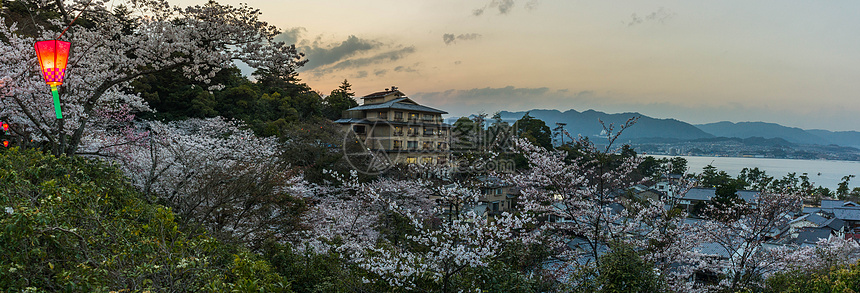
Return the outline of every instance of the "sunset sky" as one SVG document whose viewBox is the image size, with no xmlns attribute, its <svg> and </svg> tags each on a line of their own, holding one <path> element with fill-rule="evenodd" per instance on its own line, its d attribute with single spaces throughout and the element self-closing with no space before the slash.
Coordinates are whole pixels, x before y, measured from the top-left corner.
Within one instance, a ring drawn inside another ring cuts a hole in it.
<svg viewBox="0 0 860 293">
<path fill-rule="evenodd" d="M 692 123 L 756 121 L 773 122 L 806 129 L 860 130 L 860 1 L 662 1 L 488 0 L 329 1 L 219 0 L 228 4 L 246 3 L 263 11 L 262 18 L 285 31 L 278 39 L 296 44 L 311 60 L 300 72 L 300 78 L 314 89 L 326 94 L 347 78 L 359 96 L 394 85 L 420 103 L 445 110 L 456 116 L 479 112 L 492 113 L 499 110 L 557 109 L 596 110 L 612 113 L 635 112 L 658 118 L 673 118 Z M 172 2 L 179 5 L 202 4 L 203 0 Z"/>
</svg>

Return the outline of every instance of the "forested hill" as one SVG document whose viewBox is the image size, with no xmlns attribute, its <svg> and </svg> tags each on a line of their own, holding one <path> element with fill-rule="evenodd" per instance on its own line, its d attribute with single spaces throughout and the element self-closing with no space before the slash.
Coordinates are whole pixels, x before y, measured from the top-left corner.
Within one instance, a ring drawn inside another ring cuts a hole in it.
<svg viewBox="0 0 860 293">
<path fill-rule="evenodd" d="M 792 127 L 788 127 L 773 123 L 759 122 L 744 122 L 734 123 L 726 121 L 712 123 L 695 125 L 700 129 L 704 131 L 720 137 L 728 137 L 747 138 L 752 137 L 775 138 L 781 138 L 793 143 L 808 144 L 828 144 L 829 142 L 819 136 L 814 135 L 799 128 Z"/>
<path fill-rule="evenodd" d="M 594 110 L 580 112 L 572 109 L 567 111 L 536 109 L 536 110 L 512 112 L 508 111 L 500 111 L 501 118 L 508 120 L 516 120 L 521 118 L 527 113 L 533 117 L 545 121 L 548 126 L 555 127 L 556 123 L 567 123 L 565 129 L 574 136 L 580 135 L 594 137 L 600 135 L 602 130 L 599 120 L 607 124 L 620 125 L 632 117 L 640 117 L 636 125 L 623 133 L 621 139 L 640 139 L 648 138 L 652 140 L 691 140 L 713 138 L 717 137 L 747 139 L 753 138 L 778 139 L 797 144 L 812 145 L 829 145 L 833 144 L 846 147 L 860 147 L 860 132 L 854 131 L 832 131 L 816 129 L 808 130 L 780 125 L 775 123 L 759 122 L 740 122 L 736 123 L 725 121 L 713 123 L 694 125 L 674 119 L 658 119 L 634 112 L 610 114 Z"/>
<path fill-rule="evenodd" d="M 860 132 L 852 131 L 832 131 L 816 129 L 814 130 L 804 130 L 799 128 L 783 126 L 775 123 L 757 122 L 743 122 L 735 123 L 724 121 L 723 122 L 695 125 L 701 129 L 716 136 L 747 138 L 753 137 L 774 138 L 780 138 L 794 143 L 827 145 L 834 144 L 842 146 L 856 147 L 860 147 Z"/>
<path fill-rule="evenodd" d="M 611 124 L 620 125 L 632 117 L 640 117 L 635 126 L 622 133 L 621 139 L 644 138 L 666 138 L 686 140 L 704 138 L 710 138 L 714 136 L 701 130 L 690 124 L 673 119 L 658 119 L 646 116 L 639 113 L 624 113 L 610 114 L 593 110 L 581 112 L 572 109 L 564 112 L 556 110 L 537 110 L 514 112 L 504 111 L 500 112 L 502 118 L 514 120 L 522 118 L 528 112 L 531 116 L 545 121 L 548 126 L 554 127 L 556 123 L 567 123 L 565 129 L 573 136 L 599 136 L 603 128 L 598 120 L 602 121 L 607 125 Z"/>
</svg>

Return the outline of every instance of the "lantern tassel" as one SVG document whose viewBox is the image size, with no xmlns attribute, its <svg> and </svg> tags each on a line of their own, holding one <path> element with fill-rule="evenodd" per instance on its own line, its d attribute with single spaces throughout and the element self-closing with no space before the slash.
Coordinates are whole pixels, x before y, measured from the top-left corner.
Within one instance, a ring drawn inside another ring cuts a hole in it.
<svg viewBox="0 0 860 293">
<path fill-rule="evenodd" d="M 63 119 L 61 110 L 60 101 L 59 95 L 58 92 L 56 85 L 51 85 L 51 90 L 53 95 L 53 99 L 55 108 L 56 118 L 59 119 Z"/>
</svg>

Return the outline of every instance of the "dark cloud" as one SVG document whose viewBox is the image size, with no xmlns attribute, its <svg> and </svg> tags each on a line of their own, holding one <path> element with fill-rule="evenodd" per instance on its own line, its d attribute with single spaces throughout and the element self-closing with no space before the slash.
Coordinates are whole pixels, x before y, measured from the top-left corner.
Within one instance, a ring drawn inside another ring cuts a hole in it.
<svg viewBox="0 0 860 293">
<path fill-rule="evenodd" d="M 295 27 L 286 30 L 280 34 L 274 37 L 274 41 L 279 42 L 283 42 L 287 44 L 297 44 L 303 32 L 307 30 L 303 27 Z"/>
<path fill-rule="evenodd" d="M 355 78 L 363 78 L 368 76 L 368 73 L 369 72 L 361 70 L 363 71 L 358 71 L 354 77 Z"/>
<path fill-rule="evenodd" d="M 446 33 L 447 34 L 443 34 L 443 41 L 445 44 L 449 44 L 455 41 L 455 37 L 456 38 L 454 34 L 450 34 Z"/>
<path fill-rule="evenodd" d="M 380 53 L 369 57 L 350 59 L 341 61 L 331 66 L 318 70 L 316 74 L 321 74 L 346 69 L 359 67 L 386 62 L 399 60 L 410 54 L 415 52 L 414 46 L 410 46 Z"/>
<path fill-rule="evenodd" d="M 381 70 L 376 70 L 374 71 L 374 75 L 379 76 L 384 76 L 387 72 L 387 70 L 385 69 L 379 69 Z"/>
<path fill-rule="evenodd" d="M 315 41 L 312 45 L 300 47 L 300 51 L 305 53 L 309 61 L 303 68 L 303 70 L 311 70 L 323 66 L 340 62 L 359 53 L 370 51 L 378 48 L 383 45 L 376 41 L 361 39 L 351 34 L 346 40 L 338 44 L 325 46 L 321 45 L 319 41 Z"/>
<path fill-rule="evenodd" d="M 455 43 L 456 40 L 475 40 L 480 38 L 482 34 L 472 33 L 456 35 L 452 34 L 445 33 L 447 34 L 443 34 L 443 40 L 446 45 L 450 45 L 451 43 Z"/>
<path fill-rule="evenodd" d="M 514 2 L 513 0 L 494 0 L 490 3 L 498 8 L 500 14 L 507 14 L 513 6 Z"/>
<path fill-rule="evenodd" d="M 396 72 L 416 72 L 419 70 L 417 70 L 412 67 L 400 66 L 398 66 L 394 68 L 395 73 Z"/>
<path fill-rule="evenodd" d="M 656 11 L 652 12 L 642 17 L 638 16 L 635 12 L 631 16 L 631 21 L 624 22 L 628 27 L 644 23 L 645 22 L 657 22 L 663 24 L 672 18 L 676 15 L 675 13 L 661 7 Z"/>
<path fill-rule="evenodd" d="M 473 10 L 472 14 L 475 16 L 482 16 L 487 9 L 494 9 L 498 10 L 499 14 L 502 15 L 508 14 L 514 6 L 516 0 L 492 0 L 483 7 L 479 8 Z M 525 9 L 531 10 L 537 7 L 539 3 L 539 0 L 529 0 L 525 5 Z"/>
</svg>

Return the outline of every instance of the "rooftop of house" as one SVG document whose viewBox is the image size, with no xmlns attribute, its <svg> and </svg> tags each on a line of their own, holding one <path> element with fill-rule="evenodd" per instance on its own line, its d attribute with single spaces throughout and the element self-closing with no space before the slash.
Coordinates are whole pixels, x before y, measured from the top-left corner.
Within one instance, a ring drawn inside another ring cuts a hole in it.
<svg viewBox="0 0 860 293">
<path fill-rule="evenodd" d="M 860 205 L 851 201 L 833 200 L 828 200 L 824 199 L 826 200 L 821 200 L 821 202 L 820 207 L 824 209 L 831 208 L 855 208 L 860 209 Z"/>
<path fill-rule="evenodd" d="M 816 214 L 806 214 L 791 221 L 790 223 L 794 223 L 802 221 L 807 221 L 812 223 L 816 225 L 817 226 L 821 226 L 825 224 L 825 223 L 829 220 Z"/>
<path fill-rule="evenodd" d="M 351 108 L 346 111 L 374 110 L 387 109 L 403 110 L 407 111 L 426 112 L 441 114 L 448 114 L 448 112 L 440 110 L 425 106 L 419 105 L 417 103 L 406 97 L 400 97 L 393 100 L 381 103 L 371 104 L 367 104 Z"/>
<path fill-rule="evenodd" d="M 683 197 L 683 199 L 705 201 L 709 201 L 716 196 L 716 188 L 691 188 Z M 755 191 L 741 190 L 737 191 L 737 195 L 742 199 L 748 202 L 753 202 L 756 198 L 759 192 Z"/>
<path fill-rule="evenodd" d="M 393 86 L 389 89 L 385 89 L 385 91 L 382 91 L 369 94 L 362 97 L 362 99 L 374 98 L 383 97 L 394 94 L 394 95 L 401 96 L 405 96 L 405 94 L 398 90 L 396 86 Z"/>
<path fill-rule="evenodd" d="M 503 180 L 499 177 L 495 176 L 484 175 L 476 178 L 478 180 L 482 187 L 492 188 L 505 187 L 510 187 L 514 185 Z"/>
<path fill-rule="evenodd" d="M 834 218 L 827 220 L 823 225 L 822 223 L 821 228 L 829 228 L 835 230 L 840 230 L 846 226 L 844 221 L 840 219 L 836 218 Z"/>
<path fill-rule="evenodd" d="M 797 238 L 795 239 L 795 243 L 800 244 L 813 244 L 817 243 L 820 239 L 828 239 L 832 233 L 829 229 L 817 228 L 808 228 L 800 231 Z"/>
<path fill-rule="evenodd" d="M 731 253 L 723 246 L 717 243 L 711 242 L 703 242 L 693 249 L 701 253 L 707 255 L 716 256 L 720 258 L 727 259 L 731 257 Z"/>
<path fill-rule="evenodd" d="M 828 214 L 832 214 L 836 218 L 849 221 L 860 221 L 860 205 L 851 201 L 831 200 L 822 200 L 820 206 L 821 207 L 803 207 L 802 213 L 809 214 L 817 213 L 820 211 Z"/>
<path fill-rule="evenodd" d="M 849 221 L 860 221 L 860 209 L 852 208 L 832 208 L 832 212 L 836 218 Z"/>
</svg>

